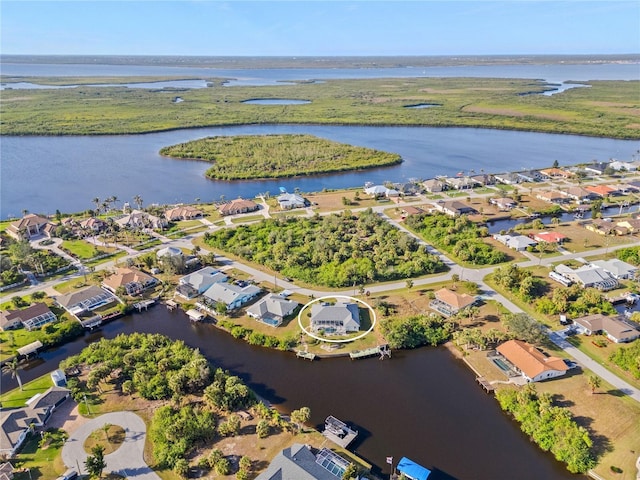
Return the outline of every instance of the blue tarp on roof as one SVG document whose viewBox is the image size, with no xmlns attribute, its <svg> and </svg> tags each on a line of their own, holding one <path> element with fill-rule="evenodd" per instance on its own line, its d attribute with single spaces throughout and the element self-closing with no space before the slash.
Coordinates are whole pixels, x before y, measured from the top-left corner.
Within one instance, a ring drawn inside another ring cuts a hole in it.
<svg viewBox="0 0 640 480">
<path fill-rule="evenodd" d="M 402 457 L 396 468 L 399 471 L 407 476 L 413 480 L 426 480 L 432 471 L 420 465 L 405 457 Z"/>
</svg>

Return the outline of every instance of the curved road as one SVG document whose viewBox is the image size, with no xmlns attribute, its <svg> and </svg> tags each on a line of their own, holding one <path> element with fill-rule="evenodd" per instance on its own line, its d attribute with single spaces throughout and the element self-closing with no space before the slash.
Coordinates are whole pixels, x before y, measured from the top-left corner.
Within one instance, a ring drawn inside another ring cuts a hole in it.
<svg viewBox="0 0 640 480">
<path fill-rule="evenodd" d="M 146 432 L 146 426 L 143 420 L 135 413 L 123 411 L 104 414 L 85 423 L 72 433 L 64 445 L 62 451 L 62 460 L 68 468 L 82 469 L 80 473 L 87 474 L 84 463 L 88 455 L 84 449 L 84 442 L 90 434 L 107 423 L 120 426 L 125 429 L 125 438 L 123 444 L 115 451 L 105 456 L 106 466 L 105 471 L 113 472 L 128 478 L 134 478 L 138 480 L 160 480 L 159 476 L 151 470 L 145 462 L 143 457 Z"/>
</svg>

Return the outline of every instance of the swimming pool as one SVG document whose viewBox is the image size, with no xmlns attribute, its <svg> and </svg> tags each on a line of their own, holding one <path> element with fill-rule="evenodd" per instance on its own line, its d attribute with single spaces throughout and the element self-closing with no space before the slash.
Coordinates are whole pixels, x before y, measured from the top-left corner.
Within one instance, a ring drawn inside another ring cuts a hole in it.
<svg viewBox="0 0 640 480">
<path fill-rule="evenodd" d="M 498 358 L 493 358 L 492 360 L 495 365 L 506 374 L 509 374 L 511 371 L 511 369 L 505 362 Z"/>
</svg>

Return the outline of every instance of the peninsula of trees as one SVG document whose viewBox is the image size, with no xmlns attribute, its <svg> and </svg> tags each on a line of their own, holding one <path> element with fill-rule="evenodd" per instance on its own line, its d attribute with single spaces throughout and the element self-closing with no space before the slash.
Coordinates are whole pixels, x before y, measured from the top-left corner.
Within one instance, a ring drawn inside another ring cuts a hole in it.
<svg viewBox="0 0 640 480">
<path fill-rule="evenodd" d="M 353 170 L 394 165 L 402 161 L 399 155 L 372 149 L 344 144 L 308 135 L 252 135 L 230 137 L 224 136 L 210 137 L 162 148 L 159 154 L 177 158 L 206 160 L 214 163 L 206 172 L 207 177 L 224 180 L 237 180 L 288 177 Z"/>
</svg>

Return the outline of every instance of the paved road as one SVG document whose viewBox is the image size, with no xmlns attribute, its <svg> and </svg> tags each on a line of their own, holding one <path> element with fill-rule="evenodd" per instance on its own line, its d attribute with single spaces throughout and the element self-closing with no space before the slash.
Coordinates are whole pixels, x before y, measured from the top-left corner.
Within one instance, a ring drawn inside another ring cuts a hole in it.
<svg viewBox="0 0 640 480">
<path fill-rule="evenodd" d="M 62 459 L 67 467 L 76 469 L 80 467 L 82 473 L 86 473 L 84 462 L 88 456 L 84 449 L 84 442 L 92 432 L 99 429 L 106 423 L 122 426 L 126 433 L 124 443 L 114 452 L 105 456 L 107 467 L 104 472 L 113 472 L 128 478 L 139 480 L 160 480 L 159 476 L 150 469 L 144 461 L 143 455 L 146 432 L 146 425 L 140 417 L 132 412 L 115 412 L 102 415 L 85 423 L 72 433 L 64 445 L 62 451 Z"/>
</svg>

